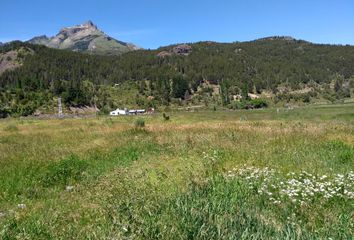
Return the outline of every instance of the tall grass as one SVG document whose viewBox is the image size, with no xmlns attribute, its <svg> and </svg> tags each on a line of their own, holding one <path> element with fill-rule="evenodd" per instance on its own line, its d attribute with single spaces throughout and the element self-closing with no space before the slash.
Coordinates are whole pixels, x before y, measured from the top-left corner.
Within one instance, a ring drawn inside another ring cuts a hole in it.
<svg viewBox="0 0 354 240">
<path fill-rule="evenodd" d="M 333 108 L 300 109 L 278 113 L 272 109 L 256 111 L 225 112 L 171 113 L 171 121 L 165 121 L 160 115 L 143 117 L 149 124 L 142 129 L 134 127 L 135 117 L 36 121 L 21 120 L 20 125 L 16 120 L 0 121 L 0 239 L 7 239 L 314 239 L 350 239 L 353 234 L 353 199 L 316 200 L 305 206 L 285 202 L 273 204 L 269 196 L 258 193 L 262 183 L 258 181 L 250 187 L 250 178 L 239 176 L 232 178 L 225 177 L 229 170 L 242 167 L 271 168 L 276 170 L 278 175 L 271 180 L 278 184 L 289 172 L 299 173 L 305 171 L 313 174 L 333 176 L 337 174 L 344 174 L 353 169 L 354 149 L 354 121 L 347 117 L 353 113 L 350 105 Z M 17 130 L 9 130 L 7 126 L 15 125 Z"/>
<path fill-rule="evenodd" d="M 273 206 L 264 198 L 248 188 L 247 182 L 239 179 L 228 181 L 220 176 L 211 179 L 206 183 L 193 183 L 187 192 L 174 195 L 167 199 L 162 199 L 158 202 L 148 197 L 148 203 L 144 204 L 142 200 L 128 199 L 114 204 L 115 208 L 111 209 L 112 219 L 119 219 L 118 222 L 112 222 L 119 232 L 124 232 L 122 236 L 138 239 L 268 239 L 321 239 L 325 238 L 342 239 L 350 239 L 353 233 L 351 220 L 350 207 L 340 204 L 337 208 L 335 213 L 341 219 L 333 219 L 332 213 L 332 207 L 317 205 L 304 209 L 300 209 L 292 205 L 286 206 Z"/>
</svg>

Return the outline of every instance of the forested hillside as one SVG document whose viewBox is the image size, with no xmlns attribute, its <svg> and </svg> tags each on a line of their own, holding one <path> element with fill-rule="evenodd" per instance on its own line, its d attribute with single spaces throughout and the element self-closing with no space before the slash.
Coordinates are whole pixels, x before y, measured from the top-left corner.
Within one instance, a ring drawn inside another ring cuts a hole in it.
<svg viewBox="0 0 354 240">
<path fill-rule="evenodd" d="M 0 77 L 0 107 L 4 115 L 12 114 L 27 115 L 32 114 L 36 109 L 53 101 L 55 97 L 61 96 L 67 106 L 95 105 L 100 108 L 113 108 L 120 104 L 113 99 L 119 99 L 124 93 L 113 89 L 122 87 L 130 89 L 131 104 L 146 106 L 159 106 L 186 100 L 228 105 L 232 103 L 232 96 L 239 94 L 250 93 L 260 94 L 266 92 L 275 100 L 289 101 L 297 90 L 310 89 L 302 100 L 307 101 L 311 98 L 319 96 L 331 100 L 349 97 L 353 89 L 354 63 L 354 46 L 320 45 L 284 37 L 272 37 L 249 42 L 224 43 L 202 42 L 186 45 L 188 48 L 180 50 L 177 45 L 169 46 L 154 50 L 139 50 L 118 56 L 102 56 L 77 53 L 69 51 L 52 49 L 42 46 L 19 42 L 15 42 L 1 46 L 0 54 L 26 49 L 32 54 L 19 55 L 14 61 L 21 61 L 21 66 L 4 72 Z M 220 94 L 220 99 L 215 98 L 215 88 Z"/>
</svg>

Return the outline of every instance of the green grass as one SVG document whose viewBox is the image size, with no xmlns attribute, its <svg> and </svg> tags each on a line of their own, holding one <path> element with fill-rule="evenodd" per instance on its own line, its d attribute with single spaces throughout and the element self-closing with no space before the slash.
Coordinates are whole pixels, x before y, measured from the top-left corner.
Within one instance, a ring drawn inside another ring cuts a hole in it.
<svg viewBox="0 0 354 240">
<path fill-rule="evenodd" d="M 338 198 L 327 201 L 320 197 L 304 207 L 285 201 L 278 205 L 272 204 L 268 197 L 258 193 L 256 189 L 249 187 L 249 180 L 239 177 L 229 179 L 224 177 L 229 170 L 252 166 L 262 169 L 266 167 L 276 170 L 278 175 L 272 181 L 285 178 L 289 172 L 299 173 L 303 170 L 313 174 L 333 176 L 337 174 L 346 174 L 354 169 L 354 109 L 352 104 L 308 107 L 291 110 L 282 109 L 278 112 L 274 109 L 247 111 L 223 111 L 169 112 L 170 120 L 166 122 L 161 114 L 139 117 L 131 117 L 49 120 L 9 119 L 0 121 L 0 239 L 330 239 L 353 239 L 354 199 Z M 139 128 L 134 124 L 143 120 L 145 127 Z M 256 182 L 254 187 L 259 188 L 260 183 Z"/>
<path fill-rule="evenodd" d="M 148 198 L 148 204 L 132 199 L 123 202 L 119 200 L 113 201 L 115 207 L 110 210 L 111 218 L 117 220 L 115 227 L 117 231 L 125 230 L 124 236 L 142 239 L 152 239 L 156 238 L 165 239 L 173 238 L 178 239 L 300 239 L 319 239 L 325 237 L 337 239 L 349 239 L 353 236 L 349 227 L 353 227 L 350 216 L 347 212 L 349 208 L 341 205 L 311 208 L 300 209 L 291 205 L 284 207 L 272 206 L 264 197 L 256 196 L 255 192 L 248 189 L 247 182 L 240 180 L 226 181 L 221 177 L 217 177 L 206 183 L 192 183 L 187 192 L 174 195 L 170 198 L 157 200 Z M 321 211 L 325 211 L 329 208 L 335 208 L 336 213 L 341 219 L 332 219 L 325 213 L 321 214 Z M 313 216 L 319 221 L 325 216 L 326 221 L 311 223 Z M 304 211 L 315 211 L 312 216 Z M 140 207 L 143 203 L 144 207 Z"/>
</svg>

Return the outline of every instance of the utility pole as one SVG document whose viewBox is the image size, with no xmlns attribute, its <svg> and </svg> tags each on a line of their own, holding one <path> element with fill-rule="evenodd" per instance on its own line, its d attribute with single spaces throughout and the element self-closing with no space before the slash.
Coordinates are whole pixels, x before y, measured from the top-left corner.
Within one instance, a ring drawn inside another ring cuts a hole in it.
<svg viewBox="0 0 354 240">
<path fill-rule="evenodd" d="M 63 117 L 62 107 L 61 98 L 60 96 L 58 99 L 58 117 L 61 118 Z"/>
</svg>

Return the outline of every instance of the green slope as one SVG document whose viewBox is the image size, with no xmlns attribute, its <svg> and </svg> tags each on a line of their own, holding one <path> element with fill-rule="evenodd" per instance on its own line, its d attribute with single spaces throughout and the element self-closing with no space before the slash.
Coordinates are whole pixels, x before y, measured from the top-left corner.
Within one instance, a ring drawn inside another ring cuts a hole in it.
<svg viewBox="0 0 354 240">
<path fill-rule="evenodd" d="M 336 101 L 353 96 L 354 82 L 354 46 L 326 45 L 316 44 L 287 38 L 274 37 L 255 41 L 230 43 L 200 42 L 186 45 L 173 45 L 154 50 L 142 50 L 130 52 L 117 56 L 90 55 L 48 48 L 19 42 L 3 46 L 0 53 L 23 47 L 32 49 L 34 53 L 25 57 L 22 66 L 12 71 L 6 71 L 0 77 L 1 101 L 7 106 L 20 96 L 27 101 L 35 99 L 36 94 L 40 93 L 50 99 L 56 96 L 62 96 L 65 104 L 78 106 L 95 104 L 100 108 L 112 108 L 119 107 L 118 102 L 128 102 L 133 105 L 145 107 L 188 104 L 213 106 L 222 104 L 234 108 L 245 107 L 233 102 L 235 96 L 250 93 L 268 98 L 272 104 L 286 104 Z M 134 90 L 128 101 L 121 101 L 125 93 L 108 89 L 123 83 L 130 85 Z M 95 38 L 96 44 L 100 45 L 101 38 Z M 183 48 L 187 49 L 188 53 L 183 53 Z M 43 103 L 39 102 L 33 108 Z"/>
</svg>

